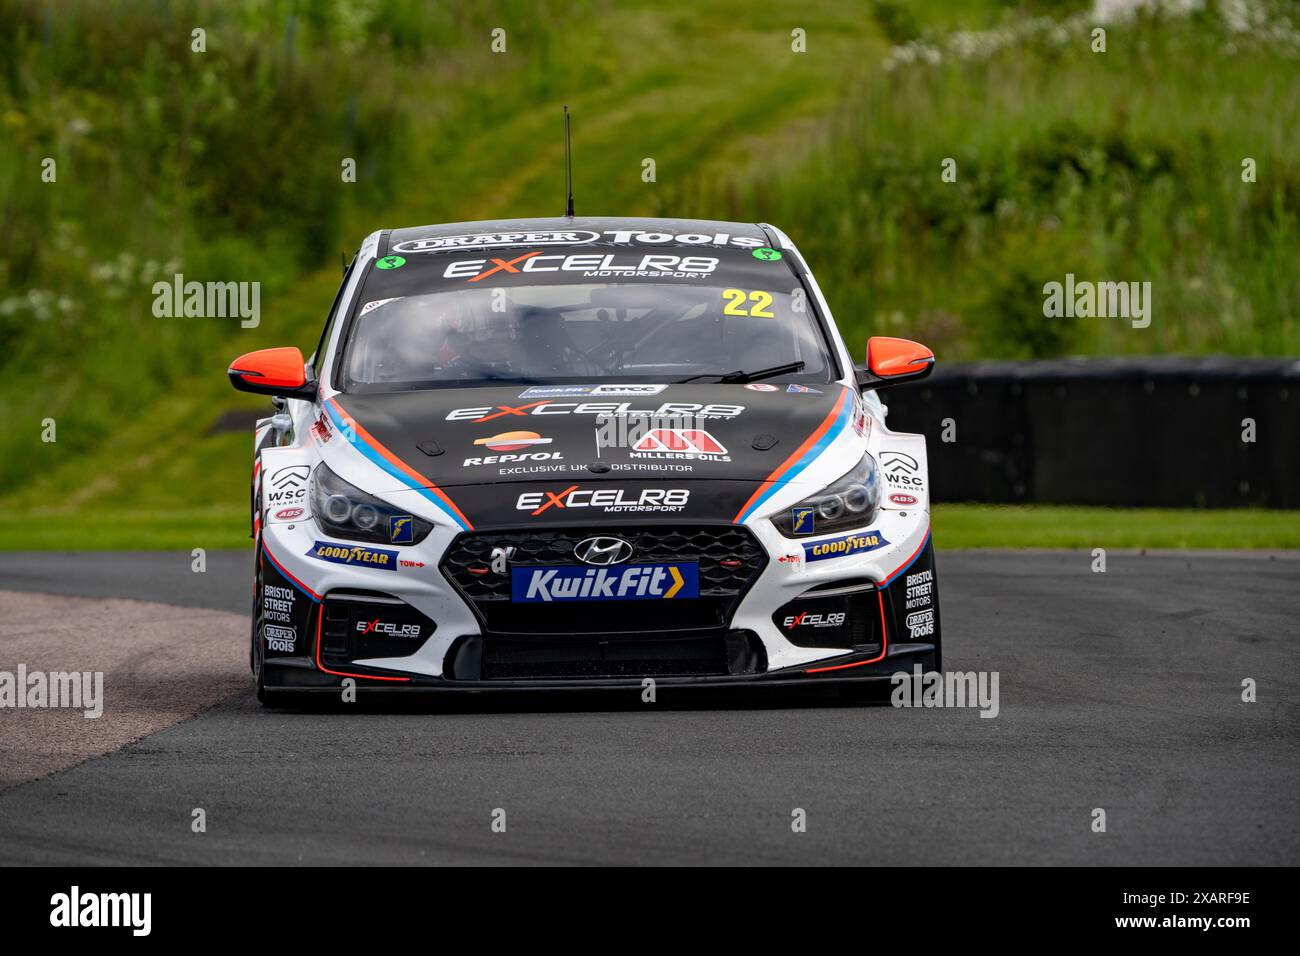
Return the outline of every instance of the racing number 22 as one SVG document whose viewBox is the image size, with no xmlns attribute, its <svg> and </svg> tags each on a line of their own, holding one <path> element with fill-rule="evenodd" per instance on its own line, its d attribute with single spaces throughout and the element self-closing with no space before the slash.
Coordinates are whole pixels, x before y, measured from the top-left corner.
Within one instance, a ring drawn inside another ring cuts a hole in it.
<svg viewBox="0 0 1300 956">
<path fill-rule="evenodd" d="M 773 301 L 773 297 L 770 293 L 762 291 L 752 291 L 747 293 L 741 289 L 723 289 L 722 296 L 728 302 L 723 311 L 725 315 L 760 317 L 769 319 L 776 318 L 769 308 Z M 747 311 L 744 304 L 747 300 L 755 304 Z"/>
</svg>

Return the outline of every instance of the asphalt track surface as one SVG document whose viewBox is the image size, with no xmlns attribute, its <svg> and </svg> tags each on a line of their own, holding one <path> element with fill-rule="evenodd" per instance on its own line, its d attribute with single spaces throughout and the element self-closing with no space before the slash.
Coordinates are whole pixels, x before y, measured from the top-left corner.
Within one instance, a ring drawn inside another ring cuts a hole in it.
<svg viewBox="0 0 1300 956">
<path fill-rule="evenodd" d="M 523 696 L 351 705 L 307 713 L 264 711 L 253 697 L 250 678 L 220 702 L 113 751 L 0 791 L 0 864 L 356 864 L 360 863 L 1013 864 L 1251 865 L 1300 863 L 1300 682 L 1300 562 L 1295 555 L 1111 555 L 1106 574 L 1092 573 L 1089 553 L 939 553 L 938 559 L 947 670 L 998 671 L 1000 713 L 989 720 L 974 709 L 910 709 L 854 704 L 821 695 L 660 694 L 658 704 L 642 704 L 639 695 Z M 47 554 L 0 554 L 0 590 L 139 600 L 245 615 L 249 604 L 248 554 L 209 554 L 207 574 L 192 574 L 189 554 Z M 182 658 L 186 649 L 183 617 L 169 625 Z M 1257 681 L 1257 703 L 1241 701 L 1244 678 Z M 207 832 L 191 833 L 192 810 L 206 811 Z M 1106 833 L 1093 832 L 1094 808 L 1106 811 Z M 791 830 L 795 808 L 806 812 L 806 833 Z M 491 830 L 496 809 L 505 810 L 506 833 Z M 79 639 L 103 640 L 92 623 Z M 0 670 L 15 667 L 0 644 Z"/>
</svg>

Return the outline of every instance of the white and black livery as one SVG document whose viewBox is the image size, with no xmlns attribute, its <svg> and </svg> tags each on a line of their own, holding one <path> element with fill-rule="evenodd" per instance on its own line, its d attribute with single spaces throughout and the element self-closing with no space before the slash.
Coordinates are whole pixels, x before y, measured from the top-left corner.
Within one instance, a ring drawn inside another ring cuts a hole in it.
<svg viewBox="0 0 1300 956">
<path fill-rule="evenodd" d="M 274 396 L 276 414 L 258 423 L 252 497 L 256 574 L 250 661 L 264 703 L 309 691 L 333 692 L 349 677 L 361 689 L 412 690 L 640 686 L 645 679 L 685 686 L 886 679 L 898 670 L 939 669 L 941 628 L 932 548 L 926 448 L 923 436 L 890 432 L 877 391 L 927 376 L 935 359 L 927 348 L 900 338 L 871 338 L 864 367 L 855 366 L 812 274 L 788 237 L 769 225 L 691 220 L 564 218 L 480 222 L 382 231 L 369 235 L 348 267 L 316 349 L 307 361 L 295 347 L 242 355 L 228 369 L 235 388 Z"/>
</svg>

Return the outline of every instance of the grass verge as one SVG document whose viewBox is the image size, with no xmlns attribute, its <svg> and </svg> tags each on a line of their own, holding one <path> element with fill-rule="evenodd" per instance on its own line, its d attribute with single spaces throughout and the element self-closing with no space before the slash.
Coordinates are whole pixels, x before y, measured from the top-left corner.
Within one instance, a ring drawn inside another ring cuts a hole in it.
<svg viewBox="0 0 1300 956">
<path fill-rule="evenodd" d="M 970 504 L 949 504 L 936 507 L 933 517 L 935 539 L 938 549 L 992 548 L 1221 549 L 1300 549 L 1300 511 L 1143 509 L 1113 509 L 1090 507 L 1032 506 L 997 506 Z"/>
<path fill-rule="evenodd" d="M 1229 510 L 1212 511 L 950 504 L 937 507 L 933 520 L 939 550 L 979 548 L 1148 549 L 1300 549 L 1300 511 Z M 67 512 L 49 511 L 0 518 L 0 550 L 107 550 L 238 549 L 250 547 L 247 513 L 240 505 L 160 511 Z"/>
</svg>

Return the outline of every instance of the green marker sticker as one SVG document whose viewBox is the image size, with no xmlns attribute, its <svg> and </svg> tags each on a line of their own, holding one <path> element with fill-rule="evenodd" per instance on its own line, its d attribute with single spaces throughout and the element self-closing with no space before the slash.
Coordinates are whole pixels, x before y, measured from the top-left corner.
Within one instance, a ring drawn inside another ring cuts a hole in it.
<svg viewBox="0 0 1300 956">
<path fill-rule="evenodd" d="M 381 258 L 377 262 L 377 268 L 385 270 L 400 268 L 401 266 L 405 265 L 406 261 L 403 257 L 395 255 L 391 255 Z"/>
<path fill-rule="evenodd" d="M 782 258 L 781 252 L 775 249 L 768 247 L 754 249 L 752 253 L 753 257 L 765 261 L 776 261 Z"/>
</svg>

